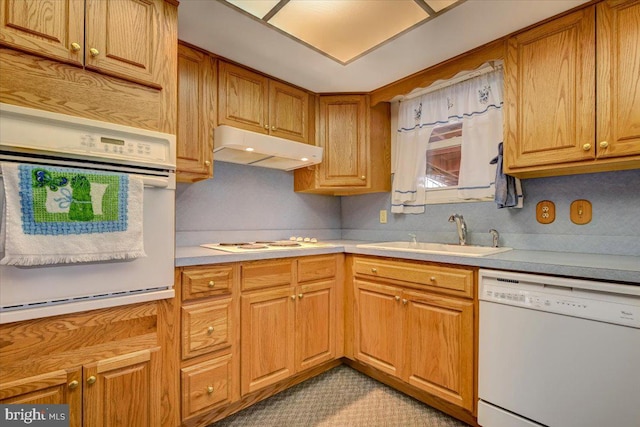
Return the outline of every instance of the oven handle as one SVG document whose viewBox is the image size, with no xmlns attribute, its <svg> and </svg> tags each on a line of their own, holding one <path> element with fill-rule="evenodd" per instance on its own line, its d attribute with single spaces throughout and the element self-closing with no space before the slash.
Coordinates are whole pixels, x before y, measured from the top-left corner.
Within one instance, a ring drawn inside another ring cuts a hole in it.
<svg viewBox="0 0 640 427">
<path fill-rule="evenodd" d="M 153 188 L 167 188 L 170 186 L 171 180 L 169 177 L 158 177 L 147 175 L 129 174 L 130 177 L 134 177 L 143 180 L 144 187 Z M 0 170 L 0 179 L 2 179 L 2 173 Z"/>
</svg>

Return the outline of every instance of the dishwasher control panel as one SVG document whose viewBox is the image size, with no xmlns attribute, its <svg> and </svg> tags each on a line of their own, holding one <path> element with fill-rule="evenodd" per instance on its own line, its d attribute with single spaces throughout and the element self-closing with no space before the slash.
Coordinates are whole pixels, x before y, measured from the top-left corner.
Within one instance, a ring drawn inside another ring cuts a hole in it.
<svg viewBox="0 0 640 427">
<path fill-rule="evenodd" d="M 607 289 L 586 289 L 568 285 L 580 285 L 579 282 L 557 284 L 545 283 L 550 281 L 539 278 L 546 276 L 537 276 L 535 281 L 528 277 L 517 279 L 510 277 L 489 277 L 481 275 L 479 300 L 571 316 L 640 328 L 640 295 L 627 295 L 610 292 L 610 284 L 605 284 Z M 588 282 L 595 288 L 599 282 Z"/>
</svg>

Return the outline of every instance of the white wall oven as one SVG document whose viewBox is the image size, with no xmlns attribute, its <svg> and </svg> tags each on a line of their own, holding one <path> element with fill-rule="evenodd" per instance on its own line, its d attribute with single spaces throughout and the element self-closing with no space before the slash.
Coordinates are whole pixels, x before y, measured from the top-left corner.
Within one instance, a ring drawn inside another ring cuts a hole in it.
<svg viewBox="0 0 640 427">
<path fill-rule="evenodd" d="M 0 104 L 0 165 L 36 165 L 38 169 L 71 168 L 88 173 L 125 176 L 143 183 L 140 203 L 142 210 L 137 220 L 130 218 L 130 224 L 142 230 L 142 237 L 138 236 L 138 241 L 143 247 L 145 255 L 134 258 L 35 265 L 0 265 L 0 323 L 4 323 L 173 297 L 175 229 L 175 173 L 176 155 L 175 136 L 167 134 L 6 104 Z M 0 176 L 0 210 L 6 214 L 8 206 L 5 191 L 6 172 Z M 97 233 L 86 237 L 98 246 L 103 235 Z M 73 202 L 82 203 L 79 197 L 68 197 Z M 0 249 L 0 260 L 5 252 Z"/>
</svg>

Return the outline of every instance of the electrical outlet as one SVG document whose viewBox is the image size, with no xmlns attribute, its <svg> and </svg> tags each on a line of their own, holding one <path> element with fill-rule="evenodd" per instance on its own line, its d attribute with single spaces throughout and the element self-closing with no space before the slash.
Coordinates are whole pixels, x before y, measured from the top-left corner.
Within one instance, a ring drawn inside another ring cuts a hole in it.
<svg viewBox="0 0 640 427">
<path fill-rule="evenodd" d="M 387 222 L 387 210 L 380 210 L 379 215 L 379 222 L 382 224 L 386 224 Z"/>
</svg>

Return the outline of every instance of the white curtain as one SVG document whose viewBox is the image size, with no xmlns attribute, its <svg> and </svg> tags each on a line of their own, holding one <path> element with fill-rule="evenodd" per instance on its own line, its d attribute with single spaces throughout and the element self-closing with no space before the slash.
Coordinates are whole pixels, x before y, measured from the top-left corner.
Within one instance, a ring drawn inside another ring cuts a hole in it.
<svg viewBox="0 0 640 427">
<path fill-rule="evenodd" d="M 426 195 L 425 187 L 426 161 L 426 150 L 429 138 L 434 128 L 456 120 L 462 121 L 462 141 L 460 173 L 458 185 L 458 196 L 462 199 L 479 199 L 491 197 L 495 194 L 495 182 L 496 166 L 489 163 L 497 155 L 498 145 L 502 141 L 503 129 L 502 107 L 503 103 L 503 75 L 500 69 L 401 103 L 398 110 L 398 120 L 393 182 L 391 211 L 395 213 L 423 213 L 425 209 Z"/>
</svg>

